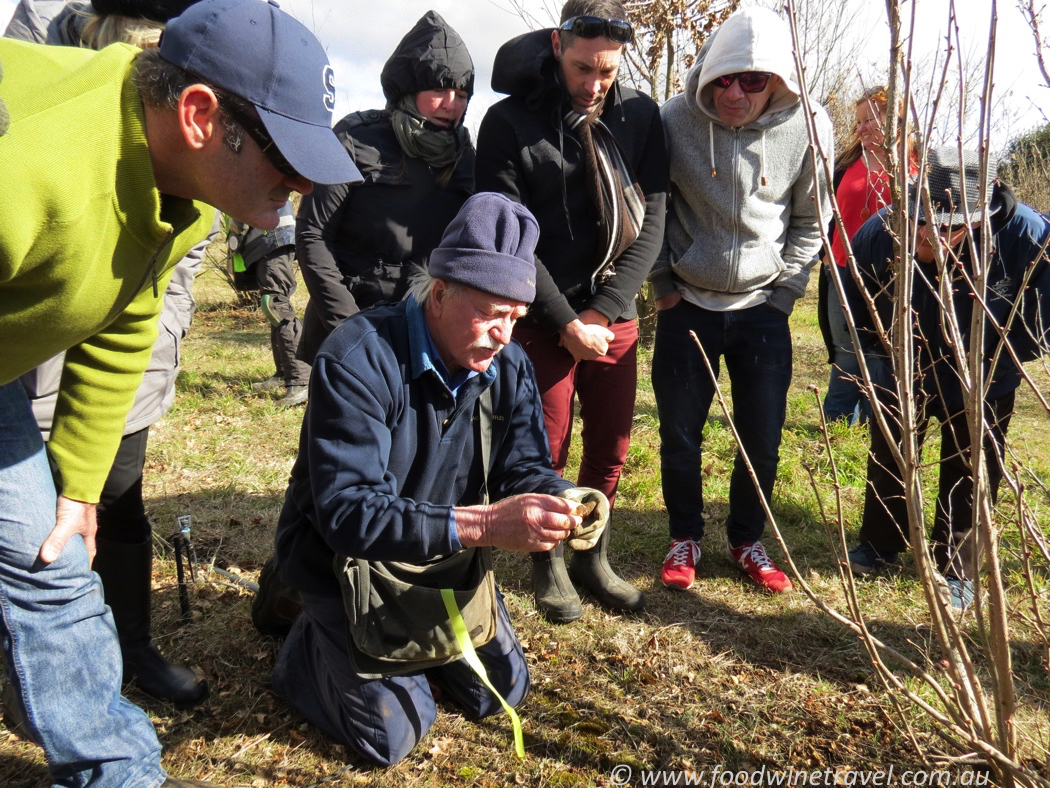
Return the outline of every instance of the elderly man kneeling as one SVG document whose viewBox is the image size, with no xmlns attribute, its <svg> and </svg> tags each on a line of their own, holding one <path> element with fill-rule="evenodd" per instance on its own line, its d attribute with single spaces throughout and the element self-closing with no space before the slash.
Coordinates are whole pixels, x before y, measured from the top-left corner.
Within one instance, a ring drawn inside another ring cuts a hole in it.
<svg viewBox="0 0 1050 788">
<path fill-rule="evenodd" d="M 371 761 L 387 766 L 405 757 L 435 721 L 431 682 L 475 718 L 499 711 L 501 702 L 466 662 L 449 622 L 461 615 L 491 686 L 512 706 L 524 700 L 530 685 L 527 664 L 491 574 L 491 547 L 527 552 L 551 549 L 583 524 L 585 508 L 566 497 L 593 499 L 606 515 L 607 503 L 599 492 L 574 488 L 552 470 L 540 401 L 531 365 L 510 332 L 535 296 L 537 222 L 526 208 L 500 195 L 481 192 L 466 202 L 431 257 L 429 271 L 416 278 L 405 301 L 368 310 L 348 319 L 324 343 L 313 367 L 311 397 L 276 539 L 278 574 L 301 595 L 303 608 L 284 645 L 274 671 L 274 684 L 309 720 Z M 444 605 L 441 588 L 454 592 L 453 613 Z"/>
</svg>

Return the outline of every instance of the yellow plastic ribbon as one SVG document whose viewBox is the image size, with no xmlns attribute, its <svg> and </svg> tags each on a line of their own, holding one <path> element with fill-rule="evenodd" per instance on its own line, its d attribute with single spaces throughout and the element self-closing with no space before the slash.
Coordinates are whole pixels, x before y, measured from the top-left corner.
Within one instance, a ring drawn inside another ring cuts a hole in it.
<svg viewBox="0 0 1050 788">
<path fill-rule="evenodd" d="M 514 709 L 495 689 L 488 678 L 487 673 L 474 648 L 461 613 L 455 599 L 453 589 L 441 589 L 441 595 L 447 611 L 457 643 L 467 663 L 475 672 L 483 683 L 496 698 L 510 717 L 514 734 L 515 752 L 520 759 L 524 759 L 525 755 L 522 726 L 519 716 Z"/>
</svg>

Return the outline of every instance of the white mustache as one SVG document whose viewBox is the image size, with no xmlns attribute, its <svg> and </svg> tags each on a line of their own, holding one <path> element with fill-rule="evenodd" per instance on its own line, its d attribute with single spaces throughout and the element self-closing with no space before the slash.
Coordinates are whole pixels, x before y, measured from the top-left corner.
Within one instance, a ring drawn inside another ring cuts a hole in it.
<svg viewBox="0 0 1050 788">
<path fill-rule="evenodd" d="M 479 339 L 470 346 L 470 349 L 481 349 L 495 351 L 501 350 L 503 346 L 499 341 L 489 335 L 485 335 Z"/>
</svg>

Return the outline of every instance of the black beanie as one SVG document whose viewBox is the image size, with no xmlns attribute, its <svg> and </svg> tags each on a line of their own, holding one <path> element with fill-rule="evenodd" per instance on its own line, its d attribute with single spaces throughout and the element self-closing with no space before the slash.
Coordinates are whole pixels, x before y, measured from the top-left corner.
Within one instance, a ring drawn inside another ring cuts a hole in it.
<svg viewBox="0 0 1050 788">
<path fill-rule="evenodd" d="M 166 24 L 171 18 L 179 15 L 197 0 L 91 0 L 91 5 L 95 12 L 101 16 L 116 15 L 132 18 L 138 18 Z"/>
<path fill-rule="evenodd" d="M 539 224 L 527 208 L 499 193 L 483 192 L 474 195 L 466 201 L 446 230 L 440 244 L 431 254 L 428 271 L 433 277 L 462 284 L 508 300 L 530 303 L 535 299 L 536 268 L 534 254 L 539 237 Z"/>
</svg>

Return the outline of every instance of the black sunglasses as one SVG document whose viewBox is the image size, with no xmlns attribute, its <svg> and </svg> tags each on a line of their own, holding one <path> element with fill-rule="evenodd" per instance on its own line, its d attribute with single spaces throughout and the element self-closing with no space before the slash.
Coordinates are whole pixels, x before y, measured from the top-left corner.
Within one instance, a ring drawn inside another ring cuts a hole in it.
<svg viewBox="0 0 1050 788">
<path fill-rule="evenodd" d="M 758 93 L 765 89 L 772 75 L 768 72 L 745 71 L 728 74 L 717 77 L 712 81 L 721 89 L 728 89 L 735 81 L 739 81 L 740 89 L 746 93 Z"/>
<path fill-rule="evenodd" d="M 568 19 L 560 25 L 560 30 L 568 32 L 585 39 L 591 39 L 603 36 L 608 38 L 614 42 L 623 45 L 629 44 L 633 40 L 634 34 L 632 25 L 627 21 L 606 19 L 593 16 L 576 16 Z"/>
<path fill-rule="evenodd" d="M 289 177 L 299 177 L 299 173 L 295 169 L 280 152 L 275 143 L 260 121 L 254 118 L 248 113 L 229 102 L 224 104 L 223 108 L 252 138 L 259 146 L 263 153 L 278 172 Z"/>
</svg>

